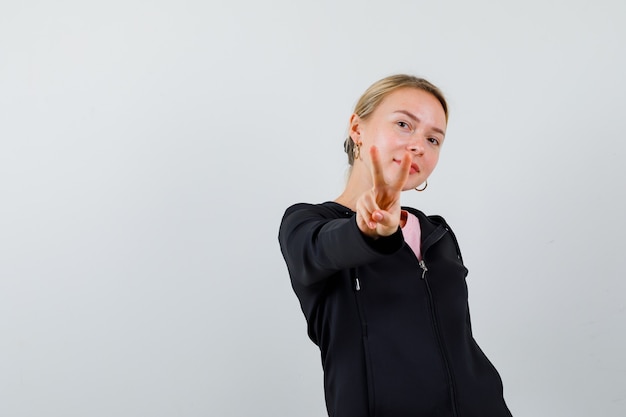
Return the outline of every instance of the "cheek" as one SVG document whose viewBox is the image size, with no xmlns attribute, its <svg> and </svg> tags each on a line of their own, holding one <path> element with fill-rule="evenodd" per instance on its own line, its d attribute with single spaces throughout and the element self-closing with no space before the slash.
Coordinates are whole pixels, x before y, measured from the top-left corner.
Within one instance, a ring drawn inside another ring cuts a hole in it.
<svg viewBox="0 0 626 417">
<path fill-rule="evenodd" d="M 406 140 L 392 130 L 376 129 L 369 132 L 370 134 L 370 138 L 371 143 L 376 145 L 377 147 L 391 149 L 402 145 Z"/>
<path fill-rule="evenodd" d="M 429 167 L 431 171 L 434 170 L 438 162 L 439 158 L 439 154 L 437 153 L 433 155 L 432 156 L 429 161 Z"/>
</svg>

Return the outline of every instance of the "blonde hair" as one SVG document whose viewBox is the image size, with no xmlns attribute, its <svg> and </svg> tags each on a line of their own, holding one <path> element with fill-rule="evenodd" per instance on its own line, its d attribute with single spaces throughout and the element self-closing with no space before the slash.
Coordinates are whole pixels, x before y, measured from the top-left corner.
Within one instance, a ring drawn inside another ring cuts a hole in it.
<svg viewBox="0 0 626 417">
<path fill-rule="evenodd" d="M 385 97 L 397 89 L 406 87 L 413 88 L 427 92 L 433 95 L 441 104 L 443 108 L 447 123 L 448 117 L 448 107 L 444 96 L 441 90 L 427 80 L 410 75 L 402 74 L 398 74 L 383 78 L 370 86 L 363 94 L 358 101 L 355 107 L 354 112 L 358 117 L 364 120 L 368 118 L 376 109 Z M 353 166 L 354 160 L 354 148 L 355 144 L 349 134 L 344 143 L 344 149 L 348 156 L 349 165 Z"/>
</svg>

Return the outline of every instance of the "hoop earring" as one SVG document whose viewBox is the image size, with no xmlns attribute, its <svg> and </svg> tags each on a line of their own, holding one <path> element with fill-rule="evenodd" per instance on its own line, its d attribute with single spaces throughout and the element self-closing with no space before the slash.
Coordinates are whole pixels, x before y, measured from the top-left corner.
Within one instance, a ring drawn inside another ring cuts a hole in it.
<svg viewBox="0 0 626 417">
<path fill-rule="evenodd" d="M 353 159 L 355 160 L 359 160 L 361 159 L 360 154 L 360 150 L 361 144 L 359 143 L 355 143 L 353 149 Z"/>
<path fill-rule="evenodd" d="M 427 179 L 424 183 L 423 188 L 420 188 L 422 189 L 416 187 L 415 190 L 419 192 L 421 192 L 425 190 L 427 188 L 428 184 Z"/>
</svg>

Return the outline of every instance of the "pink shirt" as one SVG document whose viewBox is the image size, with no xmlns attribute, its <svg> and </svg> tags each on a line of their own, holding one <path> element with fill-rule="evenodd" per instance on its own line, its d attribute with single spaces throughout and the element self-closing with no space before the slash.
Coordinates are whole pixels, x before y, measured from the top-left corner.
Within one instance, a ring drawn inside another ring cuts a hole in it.
<svg viewBox="0 0 626 417">
<path fill-rule="evenodd" d="M 412 249 L 418 260 L 422 260 L 421 251 L 421 232 L 419 220 L 416 216 L 402 209 L 402 213 L 401 215 L 403 219 L 406 217 L 405 223 L 402 227 L 402 231 L 404 239 L 408 246 Z"/>
</svg>

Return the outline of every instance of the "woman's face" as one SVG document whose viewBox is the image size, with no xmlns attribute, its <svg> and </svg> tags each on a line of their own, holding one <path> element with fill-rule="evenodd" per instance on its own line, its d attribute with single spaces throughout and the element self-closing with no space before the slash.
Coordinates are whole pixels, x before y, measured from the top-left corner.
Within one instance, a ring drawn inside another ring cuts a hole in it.
<svg viewBox="0 0 626 417">
<path fill-rule="evenodd" d="M 437 164 L 440 150 L 444 140 L 447 123 L 443 107 L 437 98 L 428 92 L 407 86 L 394 91 L 385 97 L 372 114 L 365 120 L 353 115 L 350 122 L 350 135 L 356 143 L 361 143 L 361 159 L 354 162 L 353 175 L 355 170 L 361 175 L 369 175 L 371 180 L 371 168 L 370 149 L 373 144 L 378 148 L 382 167 L 386 180 L 396 177 L 404 154 L 408 151 L 413 159 L 409 177 L 403 189 L 407 190 L 416 187 L 425 182 Z"/>
</svg>

